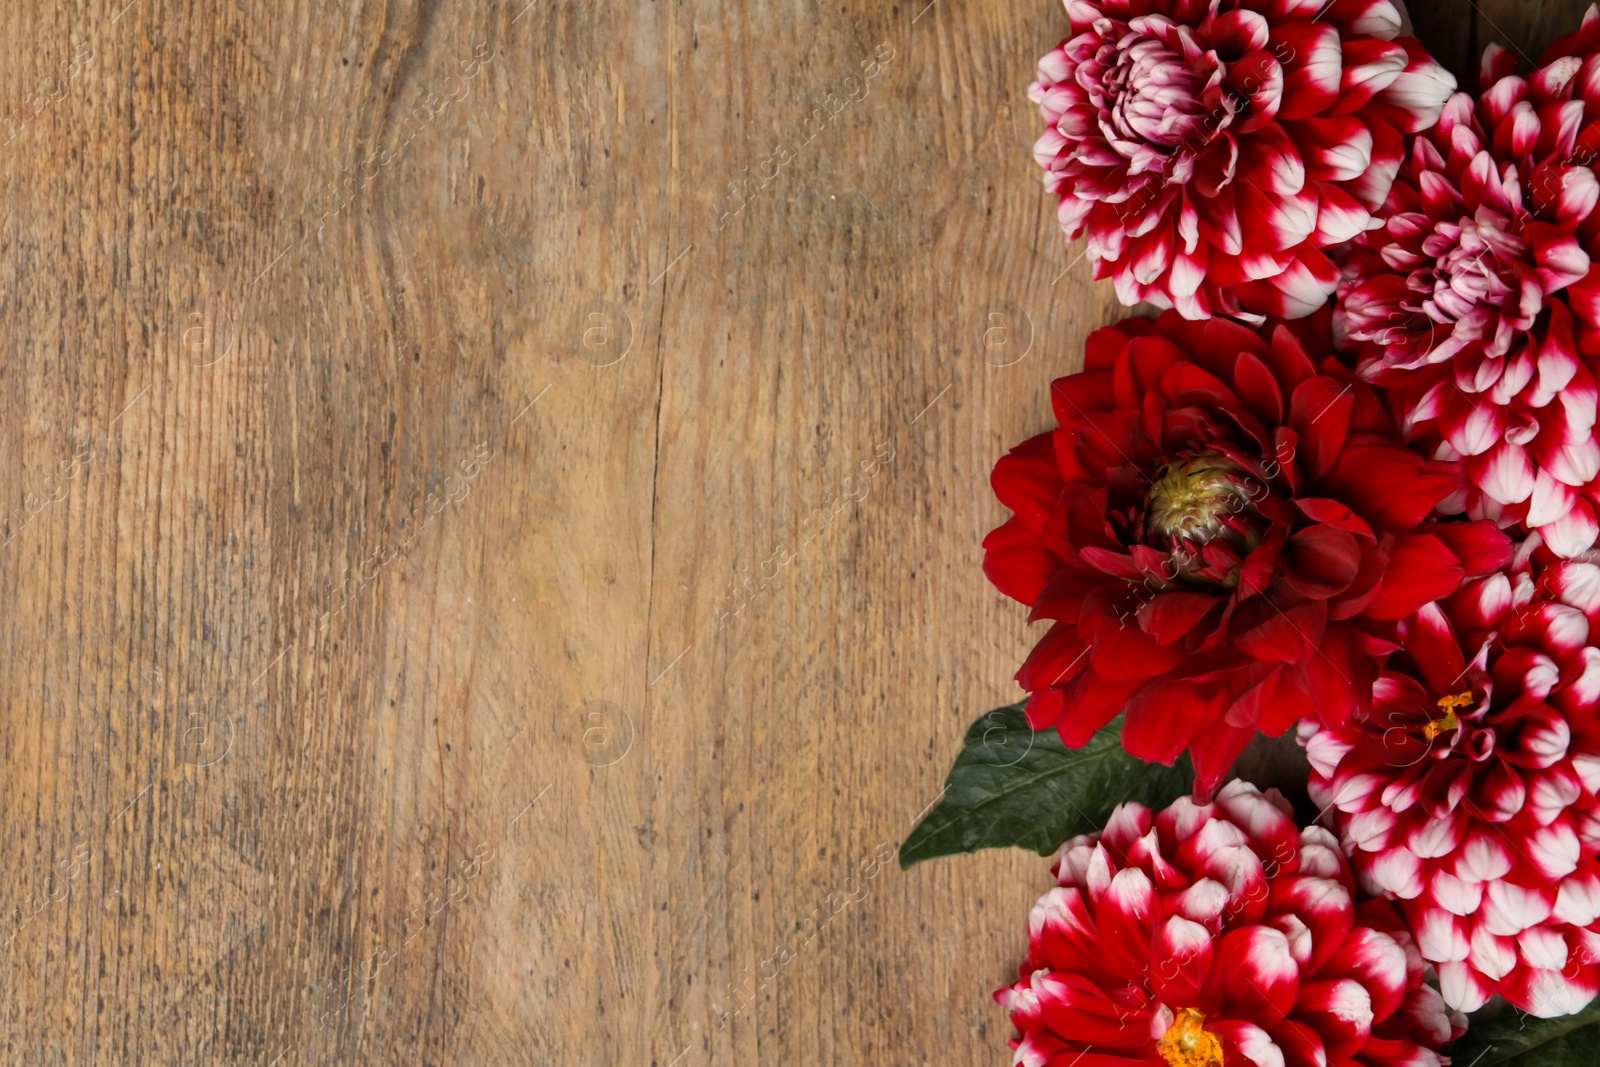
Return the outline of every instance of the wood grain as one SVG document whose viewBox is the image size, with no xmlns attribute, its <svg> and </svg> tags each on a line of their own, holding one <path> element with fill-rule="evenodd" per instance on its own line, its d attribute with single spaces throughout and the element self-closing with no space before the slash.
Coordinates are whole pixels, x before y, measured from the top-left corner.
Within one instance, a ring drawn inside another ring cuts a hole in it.
<svg viewBox="0 0 1600 1067">
<path fill-rule="evenodd" d="M 985 487 L 994 458 L 1045 423 L 1047 382 L 1075 365 L 1085 334 L 1122 313 L 1058 230 L 1029 155 L 1038 120 L 1025 95 L 1035 61 L 1066 29 L 1052 4 L 714 5 L 695 0 L 610 4 L 114 0 L 107 5 L 12 4 L 5 9 L 3 283 L 9 356 L 0 372 L 3 629 L 0 1060 L 22 1064 L 655 1064 L 1007 1062 L 1008 1025 L 987 994 L 1011 975 L 1046 867 L 1033 856 L 995 853 L 897 871 L 891 851 L 936 794 L 968 721 L 1015 694 L 1010 675 L 1032 641 L 1024 617 L 981 579 L 979 539 L 1003 514 Z M 1457 71 L 1484 42 L 1506 35 L 1530 55 L 1579 16 L 1584 3 L 1484 0 L 1470 20 L 1441 0 L 1414 13 Z"/>
</svg>

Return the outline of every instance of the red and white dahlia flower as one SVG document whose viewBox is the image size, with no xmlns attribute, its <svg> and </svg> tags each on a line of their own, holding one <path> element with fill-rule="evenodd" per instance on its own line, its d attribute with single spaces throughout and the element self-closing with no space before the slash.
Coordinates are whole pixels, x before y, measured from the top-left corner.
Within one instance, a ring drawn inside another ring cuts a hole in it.
<svg viewBox="0 0 1600 1067">
<path fill-rule="evenodd" d="M 1076 1067 L 1257 1067 L 1292 1065 L 1426 1067 L 1449 1062 L 1436 1051 L 1462 1032 L 1463 1022 L 1425 982 L 1425 965 L 1391 905 L 1381 900 L 1355 906 L 1350 873 L 1332 835 L 1320 827 L 1297 828 L 1282 797 L 1236 780 L 1206 806 L 1184 797 L 1158 815 L 1136 802 L 1116 809 L 1103 834 L 1077 838 L 1064 845 L 1053 869 L 1060 885 L 1040 898 L 1029 917 L 1030 948 L 1016 983 L 995 993 L 1021 1035 L 1012 1042 L 1018 1065 L 1072 1064 Z"/>
<path fill-rule="evenodd" d="M 1311 709 L 1335 726 L 1366 709 L 1378 667 L 1363 626 L 1380 628 L 1457 589 L 1464 576 L 1496 570 L 1510 560 L 1509 540 L 1489 522 L 1434 522 L 1429 514 L 1461 484 L 1457 466 L 1428 460 L 1395 441 L 1393 424 L 1373 391 L 1330 355 L 1316 362 L 1286 326 L 1269 337 L 1227 319 L 1190 322 L 1169 311 L 1154 322 L 1132 318 L 1090 336 L 1085 371 L 1055 381 L 1051 393 L 1059 428 L 1022 443 L 996 465 L 992 480 L 996 495 L 1015 515 L 985 538 L 985 571 L 999 590 L 1032 607 L 1031 619 L 1055 622 L 1016 675 L 1030 696 L 1027 718 L 1036 730 L 1055 725 L 1068 747 L 1079 747 L 1124 710 L 1123 745 L 1140 759 L 1171 764 L 1187 749 L 1194 758 L 1199 799 L 1206 800 L 1257 730 L 1278 737 Z"/>
<path fill-rule="evenodd" d="M 1401 17 L 1390 0 L 1065 0 L 1073 35 L 1041 60 L 1031 95 L 1048 126 L 1033 150 L 1051 192 L 1060 198 L 1059 220 L 1071 238 L 1086 233 L 1097 278 L 1111 277 L 1124 304 L 1148 301 L 1198 319 L 1218 313 L 1300 317 L 1332 295 L 1339 275 L 1322 250 L 1349 240 L 1370 226 L 1404 155 L 1404 135 L 1432 126 L 1456 82 L 1412 38 L 1397 39 Z"/>
<path fill-rule="evenodd" d="M 1396 899 L 1426 960 L 1437 965 L 1442 994 L 1453 1008 L 1474 1011 L 1497 993 L 1523 1011 L 1546 1017 L 1575 1013 L 1600 991 L 1600 741 L 1600 566 L 1562 561 L 1536 577 L 1528 566 L 1473 581 L 1442 603 L 1428 605 L 1399 627 L 1397 645 L 1377 683 L 1370 720 L 1329 729 L 1308 721 L 1301 730 L 1313 768 L 1311 798 L 1328 807 L 1364 891 Z"/>
<path fill-rule="evenodd" d="M 1484 61 L 1484 91 L 1476 104 L 1463 93 L 1449 99 L 1435 128 L 1415 140 L 1383 212 L 1384 224 L 1358 237 L 1343 266 L 1337 313 L 1338 330 L 1359 355 L 1363 377 L 1392 389 L 1405 434 L 1430 454 L 1462 458 L 1471 483 L 1461 506 L 1472 514 L 1538 529 L 1551 550 L 1570 559 L 1593 545 L 1600 527 L 1600 446 L 1595 439 L 1600 343 L 1600 226 L 1600 183 L 1593 168 L 1600 149 L 1600 13 L 1592 7 L 1579 33 L 1555 45 L 1542 68 L 1526 79 L 1509 74 L 1509 52 L 1491 48 Z"/>
</svg>

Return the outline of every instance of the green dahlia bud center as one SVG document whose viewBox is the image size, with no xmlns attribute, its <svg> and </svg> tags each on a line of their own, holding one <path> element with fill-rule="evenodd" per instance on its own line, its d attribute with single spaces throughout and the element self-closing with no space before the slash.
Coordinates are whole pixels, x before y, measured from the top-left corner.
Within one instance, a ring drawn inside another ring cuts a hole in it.
<svg viewBox="0 0 1600 1067">
<path fill-rule="evenodd" d="M 1148 534 L 1164 544 L 1190 542 L 1200 546 L 1216 539 L 1234 525 L 1229 520 L 1249 506 L 1250 501 L 1239 482 L 1237 469 L 1227 462 L 1211 456 L 1200 456 L 1167 464 L 1156 475 L 1147 494 L 1146 525 Z"/>
</svg>

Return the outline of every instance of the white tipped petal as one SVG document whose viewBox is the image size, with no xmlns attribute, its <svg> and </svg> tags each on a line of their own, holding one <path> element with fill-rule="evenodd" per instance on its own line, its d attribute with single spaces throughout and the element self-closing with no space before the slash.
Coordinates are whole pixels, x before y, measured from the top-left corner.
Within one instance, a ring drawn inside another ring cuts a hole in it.
<svg viewBox="0 0 1600 1067">
<path fill-rule="evenodd" d="M 1446 962 L 1438 965 L 1437 970 L 1440 992 L 1446 1004 L 1457 1011 L 1472 1012 L 1482 1007 L 1494 993 L 1494 986 L 1465 962 Z"/>
<path fill-rule="evenodd" d="M 1470 946 L 1465 925 L 1460 918 L 1440 908 L 1423 908 L 1415 917 L 1414 932 L 1418 948 L 1425 959 L 1434 962 L 1460 961 L 1468 958 Z"/>
</svg>

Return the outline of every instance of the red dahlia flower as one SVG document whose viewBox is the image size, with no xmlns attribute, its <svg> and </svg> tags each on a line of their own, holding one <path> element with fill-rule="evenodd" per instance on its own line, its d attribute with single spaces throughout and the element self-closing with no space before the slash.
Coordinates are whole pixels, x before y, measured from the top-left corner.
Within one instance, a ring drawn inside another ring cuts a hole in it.
<svg viewBox="0 0 1600 1067">
<path fill-rule="evenodd" d="M 1339 329 L 1359 354 L 1363 377 L 1393 389 L 1404 432 L 1432 454 L 1462 459 L 1471 481 L 1464 505 L 1473 514 L 1538 529 L 1553 552 L 1571 558 L 1593 545 L 1600 530 L 1600 447 L 1594 436 L 1600 344 L 1600 275 L 1593 262 L 1600 254 L 1600 183 L 1593 168 L 1600 144 L 1600 14 L 1592 7 L 1581 32 L 1546 54 L 1544 67 L 1527 79 L 1506 75 L 1508 53 L 1492 48 L 1484 61 L 1485 90 L 1476 105 L 1463 93 L 1450 98 L 1435 129 L 1416 139 L 1385 206 L 1385 224 L 1358 237 L 1344 265 L 1338 307 Z"/>
<path fill-rule="evenodd" d="M 1372 391 L 1331 356 L 1317 364 L 1285 326 L 1270 338 L 1225 319 L 1189 323 L 1170 311 L 1155 322 L 1131 318 L 1089 338 L 1085 371 L 1055 381 L 1051 392 L 1059 428 L 1022 443 L 995 466 L 993 489 L 1015 516 L 987 536 L 985 571 L 997 587 L 1055 623 L 1018 672 L 1034 729 L 1056 725 L 1068 747 L 1078 747 L 1124 709 L 1123 743 L 1136 757 L 1170 764 L 1187 748 L 1195 760 L 1198 796 L 1207 798 L 1257 730 L 1279 736 L 1311 709 L 1333 726 L 1365 710 L 1378 666 L 1362 628 L 1401 619 L 1458 587 L 1464 574 L 1491 571 L 1509 560 L 1509 543 L 1492 524 L 1431 522 L 1429 515 L 1461 482 L 1455 465 L 1428 461 L 1394 440 L 1392 423 Z"/>
<path fill-rule="evenodd" d="M 1219 312 L 1303 317 L 1334 292 L 1338 272 L 1321 250 L 1347 241 L 1370 226 L 1403 157 L 1405 135 L 1431 126 L 1456 83 L 1412 38 L 1396 39 L 1401 16 L 1387 0 L 1066 0 L 1073 35 L 1042 59 L 1031 93 L 1048 126 L 1033 150 L 1051 192 L 1060 197 L 1059 220 L 1071 238 L 1086 233 L 1097 278 L 1111 277 L 1124 304 L 1148 301 L 1197 319 Z"/>
<path fill-rule="evenodd" d="M 1523 1011 L 1546 1017 L 1577 1012 L 1600 991 L 1600 751 L 1600 567 L 1564 561 L 1534 579 L 1526 567 L 1471 582 L 1449 600 L 1427 606 L 1399 628 L 1398 646 L 1377 683 L 1370 721 L 1329 729 L 1306 723 L 1313 800 L 1328 807 L 1363 888 L 1398 900 L 1426 960 L 1436 964 L 1444 997 L 1453 1008 L 1474 1011 L 1496 992 Z"/>
<path fill-rule="evenodd" d="M 1134 802 L 1114 811 L 1103 834 L 1077 838 L 1064 845 L 1053 869 L 1060 885 L 1040 898 L 1029 918 L 1030 945 L 1018 982 L 995 993 L 1019 1031 L 1014 1063 L 1031 1067 L 1059 1064 L 1077 1067 L 1264 1067 L 1271 1064 L 1391 1067 L 1438 1067 L 1437 1049 L 1461 1033 L 1463 1022 L 1424 981 L 1425 965 L 1391 905 L 1381 900 L 1354 906 L 1350 873 L 1331 834 L 1319 827 L 1298 830 L 1282 798 L 1236 780 L 1206 806 L 1184 797 L 1159 815 Z"/>
</svg>

